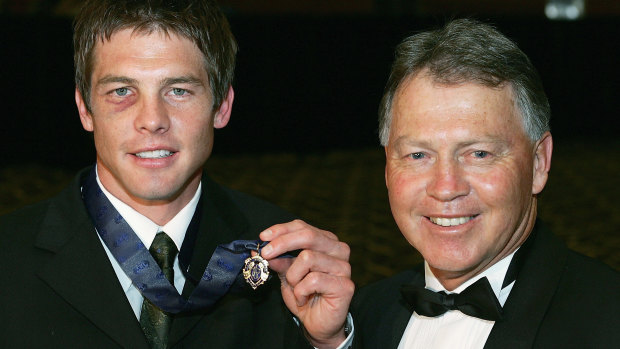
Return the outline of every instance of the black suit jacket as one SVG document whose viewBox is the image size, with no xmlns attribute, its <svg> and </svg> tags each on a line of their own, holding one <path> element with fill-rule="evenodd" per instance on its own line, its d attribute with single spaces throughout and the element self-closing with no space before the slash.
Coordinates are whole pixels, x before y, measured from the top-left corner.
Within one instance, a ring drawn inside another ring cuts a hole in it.
<svg viewBox="0 0 620 349">
<path fill-rule="evenodd" d="M 2 269 L 0 281 L 0 348 L 148 348 L 147 342 L 83 205 L 80 192 L 80 183 L 87 170 L 81 172 L 70 186 L 56 197 L 0 218 L 0 264 Z M 196 348 L 304 348 L 309 346 L 283 303 L 279 289 L 279 281 L 276 275 L 255 292 L 248 288 L 225 296 L 210 310 L 177 316 L 173 322 L 170 337 L 171 347 Z M 216 246 L 237 239 L 256 239 L 261 231 L 274 224 L 289 221 L 294 218 L 279 208 L 255 198 L 220 186 L 204 175 L 202 179 L 201 218 L 189 273 L 200 277 Z M 192 283 L 187 281 L 183 293 L 187 295 L 192 291 Z"/>
<path fill-rule="evenodd" d="M 569 250 L 538 221 L 536 227 L 537 233 L 532 235 L 532 246 L 519 273 L 515 284 L 504 306 L 504 318 L 495 323 L 484 348 L 620 348 L 620 277 L 618 272 L 599 262 Z M 423 266 L 419 265 L 416 269 L 402 273 L 362 288 L 354 298 L 352 311 L 355 324 L 355 348 L 397 348 L 412 313 L 401 296 L 399 290 L 401 285 L 409 283 L 425 286 Z"/>
</svg>

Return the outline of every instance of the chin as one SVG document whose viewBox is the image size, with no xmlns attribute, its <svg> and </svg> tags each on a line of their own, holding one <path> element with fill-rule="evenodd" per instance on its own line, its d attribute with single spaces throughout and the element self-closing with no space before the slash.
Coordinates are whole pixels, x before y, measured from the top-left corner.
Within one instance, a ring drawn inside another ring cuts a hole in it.
<svg viewBox="0 0 620 349">
<path fill-rule="evenodd" d="M 465 251 L 457 251 L 452 250 L 448 251 L 438 251 L 431 254 L 422 254 L 425 260 L 432 268 L 445 271 L 454 272 L 465 271 L 471 269 L 475 263 L 471 254 Z"/>
<path fill-rule="evenodd" d="M 133 191 L 132 195 L 143 200 L 148 201 L 168 201 L 174 199 L 179 194 L 180 190 L 179 188 L 176 188 L 159 184 L 146 187 L 139 188 L 138 190 Z"/>
<path fill-rule="evenodd" d="M 436 263 L 432 263 L 427 261 L 430 266 L 434 269 L 439 270 L 446 272 L 459 273 L 465 272 L 473 268 L 469 264 L 458 261 L 448 260 L 450 261 L 441 261 Z"/>
</svg>

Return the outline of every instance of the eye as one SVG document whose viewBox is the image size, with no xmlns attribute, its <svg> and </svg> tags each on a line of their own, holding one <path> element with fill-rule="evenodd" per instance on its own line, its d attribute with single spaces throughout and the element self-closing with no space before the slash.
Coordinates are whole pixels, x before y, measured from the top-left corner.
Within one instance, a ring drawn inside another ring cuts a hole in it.
<svg viewBox="0 0 620 349">
<path fill-rule="evenodd" d="M 182 96 L 186 94 L 187 92 L 187 90 L 180 88 L 174 88 L 173 87 L 172 92 L 175 96 Z"/>
<path fill-rule="evenodd" d="M 486 151 L 482 151 L 478 150 L 480 151 L 475 151 L 473 152 L 473 156 L 477 158 L 485 158 L 489 156 L 489 153 Z"/>
<path fill-rule="evenodd" d="M 129 92 L 128 88 L 124 87 L 120 88 L 118 88 L 114 90 L 115 94 L 118 96 L 126 96 Z"/>
<path fill-rule="evenodd" d="M 410 158 L 416 160 L 424 158 L 426 156 L 422 153 L 420 152 L 416 152 L 408 155 Z"/>
</svg>

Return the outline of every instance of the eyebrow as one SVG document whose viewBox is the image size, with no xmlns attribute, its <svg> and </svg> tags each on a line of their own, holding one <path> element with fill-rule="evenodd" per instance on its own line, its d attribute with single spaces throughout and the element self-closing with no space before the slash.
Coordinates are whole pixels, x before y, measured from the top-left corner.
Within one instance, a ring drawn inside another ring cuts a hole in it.
<svg viewBox="0 0 620 349">
<path fill-rule="evenodd" d="M 422 140 L 420 141 L 411 139 L 405 136 L 402 136 L 394 141 L 394 146 L 398 148 L 405 146 L 411 146 L 424 148 L 428 148 L 432 147 L 432 141 Z M 507 143 L 502 138 L 490 136 L 485 138 L 468 140 L 461 141 L 457 143 L 457 147 L 460 148 L 470 146 L 474 144 L 484 143 L 495 144 L 500 144 Z"/>
<path fill-rule="evenodd" d="M 184 76 L 164 79 L 160 84 L 162 86 L 168 86 L 176 84 L 187 84 L 198 85 L 203 86 L 204 85 L 202 80 L 196 77 L 189 75 L 191 76 Z"/>
<path fill-rule="evenodd" d="M 163 87 L 177 84 L 190 84 L 194 85 L 205 86 L 202 80 L 196 77 L 189 75 L 190 76 L 185 76 L 166 78 L 161 81 L 159 85 Z M 131 85 L 138 85 L 138 80 L 123 76 L 116 76 L 108 75 L 98 80 L 96 84 L 97 86 L 114 83 L 121 83 Z"/>
<path fill-rule="evenodd" d="M 393 144 L 397 147 L 406 146 L 430 147 L 431 142 L 425 141 L 420 141 L 414 140 L 406 136 L 401 136 L 395 140 Z"/>
<path fill-rule="evenodd" d="M 107 75 L 97 81 L 96 85 L 98 86 L 108 84 L 114 83 L 135 84 L 137 83 L 137 80 L 122 76 L 115 76 Z"/>
</svg>

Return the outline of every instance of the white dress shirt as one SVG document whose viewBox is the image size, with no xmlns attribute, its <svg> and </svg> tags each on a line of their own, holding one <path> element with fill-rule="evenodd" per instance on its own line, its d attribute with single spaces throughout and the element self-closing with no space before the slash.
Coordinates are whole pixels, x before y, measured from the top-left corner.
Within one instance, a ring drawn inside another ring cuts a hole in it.
<svg viewBox="0 0 620 349">
<path fill-rule="evenodd" d="M 201 193 L 201 183 L 200 183 L 194 196 L 186 206 L 164 226 L 160 226 L 155 223 L 115 197 L 107 191 L 100 181 L 97 173 L 97 182 L 102 191 L 114 207 L 125 220 L 148 250 L 157 233 L 163 231 L 172 239 L 179 251 L 182 245 L 188 227 L 195 212 Z M 99 235 L 98 236 L 111 263 L 128 300 L 138 320 L 140 319 L 142 304 L 144 298 L 140 292 L 135 286 L 130 278 L 124 272 Z M 184 286 L 186 279 L 181 271 L 177 254 L 173 265 L 174 273 L 174 285 L 180 295 Z M 351 346 L 353 339 L 353 321 L 350 314 L 347 315 L 347 326 L 350 330 L 348 337 L 337 349 L 344 349 Z M 298 323 L 297 318 L 293 319 Z"/>
<path fill-rule="evenodd" d="M 457 310 L 451 310 L 437 317 L 428 317 L 420 315 L 414 312 L 410 319 L 397 349 L 432 348 L 451 349 L 455 348 L 466 349 L 483 348 L 495 322 L 481 319 L 464 314 Z M 502 284 L 510 263 L 514 255 L 514 252 L 480 274 L 467 281 L 452 291 L 447 291 L 433 274 L 426 262 L 424 263 L 426 288 L 437 292 L 442 291 L 449 293 L 459 293 L 478 280 L 483 277 L 487 277 L 495 295 L 503 307 L 513 286 L 514 281 L 502 289 Z"/>
<path fill-rule="evenodd" d="M 158 225 L 115 197 L 107 191 L 101 183 L 97 174 L 97 182 L 105 195 L 114 207 L 125 220 L 143 243 L 147 250 L 149 249 L 157 233 L 163 231 L 172 239 L 178 250 L 180 250 L 188 227 L 191 221 L 200 197 L 201 189 L 201 184 L 199 184 L 198 189 L 188 204 L 164 226 Z M 137 319 L 140 318 L 143 296 L 123 270 L 100 237 L 102 244 L 118 278 Z M 180 268 L 177 254 L 173 265 L 174 275 L 174 285 L 178 292 L 181 293 L 186 280 Z"/>
</svg>

